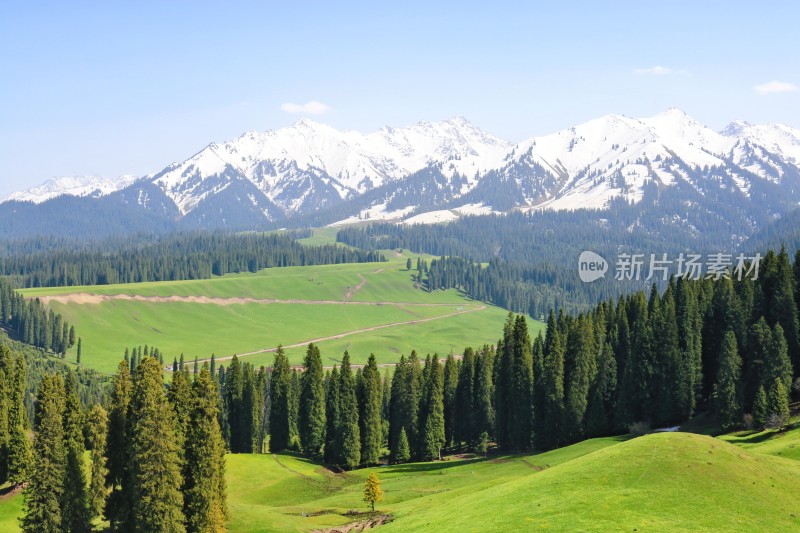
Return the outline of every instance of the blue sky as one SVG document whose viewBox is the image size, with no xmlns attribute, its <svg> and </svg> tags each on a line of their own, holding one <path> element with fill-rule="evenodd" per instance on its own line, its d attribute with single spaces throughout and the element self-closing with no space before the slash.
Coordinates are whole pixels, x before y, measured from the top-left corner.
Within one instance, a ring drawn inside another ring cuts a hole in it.
<svg viewBox="0 0 800 533">
<path fill-rule="evenodd" d="M 715 129 L 739 118 L 754 122 L 782 122 L 800 128 L 799 2 L 463 2 L 291 2 L 2 2 L 0 11 L 0 195 L 33 185 L 55 175 L 149 173 L 189 156 L 210 142 L 232 138 L 246 131 L 285 127 L 305 115 L 338 128 L 371 131 L 387 124 L 396 126 L 462 115 L 484 129 L 513 141 L 552 132 L 610 112 L 645 117 L 675 105 Z M 309 102 L 318 102 L 298 113 Z"/>
</svg>

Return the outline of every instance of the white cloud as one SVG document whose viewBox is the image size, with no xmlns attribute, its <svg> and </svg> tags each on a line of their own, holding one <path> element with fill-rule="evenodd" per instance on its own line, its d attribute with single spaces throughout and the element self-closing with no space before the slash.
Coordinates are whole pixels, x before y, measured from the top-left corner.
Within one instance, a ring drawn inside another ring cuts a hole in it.
<svg viewBox="0 0 800 533">
<path fill-rule="evenodd" d="M 325 113 L 330 110 L 330 107 L 316 100 L 312 100 L 304 104 L 288 103 L 281 104 L 281 109 L 287 113 L 320 115 Z"/>
<path fill-rule="evenodd" d="M 635 74 L 642 75 L 653 75 L 660 76 L 676 74 L 685 76 L 690 74 L 688 71 L 681 69 L 677 70 L 672 68 L 666 67 L 659 65 L 653 66 L 654 67 L 636 69 L 632 72 Z"/>
<path fill-rule="evenodd" d="M 754 87 L 754 90 L 761 95 L 780 93 L 793 92 L 800 90 L 796 84 L 778 81 L 772 81 Z"/>
</svg>

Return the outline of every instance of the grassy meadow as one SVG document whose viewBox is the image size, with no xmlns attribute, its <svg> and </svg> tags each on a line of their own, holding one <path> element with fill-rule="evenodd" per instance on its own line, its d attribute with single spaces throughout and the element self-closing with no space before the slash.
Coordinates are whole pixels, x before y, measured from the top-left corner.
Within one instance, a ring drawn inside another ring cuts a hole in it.
<svg viewBox="0 0 800 533">
<path fill-rule="evenodd" d="M 25 289 L 25 297 L 41 297 L 75 327 L 82 340 L 82 365 L 111 374 L 128 346 L 157 346 L 165 355 L 165 363 L 183 353 L 187 360 L 242 355 L 253 364 L 270 364 L 274 355 L 267 351 L 281 344 L 292 347 L 286 349 L 293 365 L 301 363 L 305 344 L 313 340 L 320 345 L 326 366 L 335 364 L 348 349 L 355 364 L 364 363 L 373 352 L 381 365 L 393 363 L 415 348 L 421 355 L 458 353 L 465 347 L 497 342 L 507 311 L 469 299 L 457 290 L 427 292 L 414 286 L 405 261 L 410 257 L 416 266 L 417 255 L 387 251 L 388 262 L 265 269 L 257 273 L 232 274 L 211 279 L 96 286 Z M 531 320 L 530 330 L 534 336 L 544 325 Z M 69 361 L 76 361 L 76 347 L 66 354 Z"/>
</svg>

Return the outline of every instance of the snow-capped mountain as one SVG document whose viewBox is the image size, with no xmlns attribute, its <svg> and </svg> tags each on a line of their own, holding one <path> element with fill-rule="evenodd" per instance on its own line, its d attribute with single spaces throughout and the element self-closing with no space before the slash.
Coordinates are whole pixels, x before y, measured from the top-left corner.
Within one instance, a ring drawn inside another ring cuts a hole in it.
<svg viewBox="0 0 800 533">
<path fill-rule="evenodd" d="M 230 188 L 247 191 L 242 195 L 268 218 L 274 218 L 276 210 L 290 215 L 328 207 L 357 196 L 391 181 L 399 180 L 430 165 L 447 161 L 467 159 L 481 169 L 502 157 L 510 146 L 508 142 L 480 130 L 461 117 L 437 123 L 422 122 L 406 128 L 384 128 L 367 136 L 354 131 L 340 132 L 329 126 L 304 119 L 287 128 L 262 132 L 248 132 L 236 139 L 221 144 L 213 143 L 184 162 L 174 164 L 148 178 L 175 202 L 181 214 L 187 214 L 209 199 Z"/>
<path fill-rule="evenodd" d="M 0 203 L 10 201 L 31 202 L 38 204 L 63 195 L 82 197 L 88 196 L 97 198 L 111 193 L 126 187 L 135 182 L 139 178 L 129 175 L 125 175 L 114 178 L 109 178 L 98 176 L 67 176 L 50 178 L 42 184 L 28 189 L 11 193 L 1 200 Z"/>
<path fill-rule="evenodd" d="M 461 117 L 439 122 L 423 122 L 403 128 L 386 127 L 369 134 L 340 130 L 305 119 L 283 129 L 247 133 L 227 142 L 210 144 L 187 160 L 175 163 L 132 184 L 125 180 L 61 179 L 7 198 L 42 202 L 57 195 L 100 196 L 129 208 L 150 213 L 166 221 L 192 227 L 256 228 L 269 226 L 338 224 L 381 219 L 418 223 L 449 221 L 462 216 L 514 210 L 573 210 L 585 208 L 614 211 L 616 205 L 639 204 L 650 197 L 663 219 L 681 221 L 699 233 L 704 219 L 695 213 L 735 212 L 752 227 L 797 206 L 800 201 L 800 131 L 785 125 L 752 125 L 740 120 L 717 132 L 675 108 L 647 118 L 607 115 L 549 135 L 530 138 L 515 144 L 483 131 Z"/>
</svg>

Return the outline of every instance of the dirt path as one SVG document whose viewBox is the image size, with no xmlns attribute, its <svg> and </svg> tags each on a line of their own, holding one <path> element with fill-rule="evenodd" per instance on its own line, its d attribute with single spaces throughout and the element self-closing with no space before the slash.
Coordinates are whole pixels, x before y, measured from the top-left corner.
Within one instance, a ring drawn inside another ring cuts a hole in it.
<svg viewBox="0 0 800 533">
<path fill-rule="evenodd" d="M 428 322 L 458 315 L 474 312 L 481 311 L 487 308 L 485 304 L 476 307 L 433 317 L 426 318 L 380 325 L 360 329 L 324 337 L 307 340 L 293 344 L 281 346 L 285 349 L 301 347 L 306 346 L 310 343 L 317 343 L 330 340 L 334 340 L 357 334 L 405 325 L 410 325 Z M 264 353 L 272 353 L 277 351 L 277 347 L 273 348 L 267 348 L 245 353 L 236 354 L 237 358 Z M 234 356 L 223 356 L 225 357 L 214 358 L 216 362 L 231 360 Z M 199 359 L 198 362 L 210 361 L 210 359 Z"/>
<path fill-rule="evenodd" d="M 381 301 L 314 300 L 292 299 L 264 299 L 248 297 L 220 297 L 198 296 L 151 296 L 120 294 L 109 295 L 85 293 L 73 293 L 67 294 L 37 297 L 44 305 L 50 302 L 84 304 L 99 304 L 115 300 L 160 303 L 171 303 L 175 302 L 207 304 L 224 306 L 242 304 L 289 304 L 312 305 L 351 305 L 384 306 L 393 305 L 398 306 L 447 307 L 465 305 L 457 302 L 449 303 L 429 303 Z M 345 294 L 345 299 L 350 298 L 367 283 L 362 275 L 362 282 Z"/>
<path fill-rule="evenodd" d="M 345 302 L 351 302 L 352 298 L 355 293 L 362 289 L 367 282 L 363 275 L 359 273 L 358 275 L 361 281 L 356 287 L 352 288 L 348 288 L 345 294 L 344 299 Z"/>
</svg>

